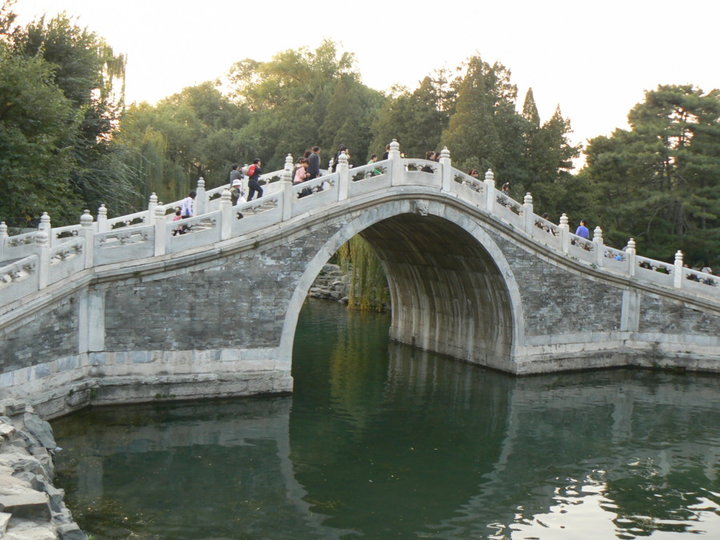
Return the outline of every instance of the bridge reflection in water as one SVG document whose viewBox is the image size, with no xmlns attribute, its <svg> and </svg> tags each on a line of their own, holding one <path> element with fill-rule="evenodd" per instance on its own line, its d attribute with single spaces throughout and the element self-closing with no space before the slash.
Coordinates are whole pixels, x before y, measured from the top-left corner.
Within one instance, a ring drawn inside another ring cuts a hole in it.
<svg viewBox="0 0 720 540">
<path fill-rule="evenodd" d="M 720 533 L 720 413 L 716 378 L 625 370 L 580 373 L 517 379 L 386 341 L 388 318 L 341 313 L 341 307 L 309 301 L 300 318 L 294 355 L 296 389 L 294 397 L 93 409 L 54 422 L 58 443 L 66 449 L 58 457 L 59 484 L 68 490 L 68 501 L 82 527 L 98 536 L 157 535 L 164 537 L 222 537 L 327 538 L 357 535 L 373 537 L 509 538 L 514 533 L 544 538 L 637 537 L 660 531 Z"/>
</svg>

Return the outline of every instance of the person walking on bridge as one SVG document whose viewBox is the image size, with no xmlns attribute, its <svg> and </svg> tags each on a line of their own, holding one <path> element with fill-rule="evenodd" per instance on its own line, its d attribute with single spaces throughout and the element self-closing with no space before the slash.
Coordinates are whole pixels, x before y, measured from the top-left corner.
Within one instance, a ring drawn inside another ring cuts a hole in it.
<svg viewBox="0 0 720 540">
<path fill-rule="evenodd" d="M 263 196 L 263 190 L 260 186 L 259 182 L 259 178 L 262 173 L 261 167 L 262 163 L 260 159 L 256 158 L 250 166 L 247 173 L 249 180 L 248 186 L 249 188 L 247 202 L 252 200 L 255 194 L 257 194 L 256 200 Z"/>
<path fill-rule="evenodd" d="M 313 146 L 310 155 L 307 157 L 308 163 L 307 171 L 309 176 L 308 176 L 307 180 L 311 180 L 320 176 L 320 146 Z"/>
</svg>

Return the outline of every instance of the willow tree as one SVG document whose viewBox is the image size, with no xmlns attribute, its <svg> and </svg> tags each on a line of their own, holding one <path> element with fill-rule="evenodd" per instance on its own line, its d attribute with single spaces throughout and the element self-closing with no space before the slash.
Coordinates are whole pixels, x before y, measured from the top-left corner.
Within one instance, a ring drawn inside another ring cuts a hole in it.
<svg viewBox="0 0 720 540">
<path fill-rule="evenodd" d="M 380 261 L 374 251 L 371 245 L 358 234 L 347 242 L 339 249 L 337 254 L 342 270 L 350 276 L 350 280 L 348 296 L 348 308 L 363 311 L 383 311 L 390 307 L 390 300 L 386 277 Z"/>
<path fill-rule="evenodd" d="M 23 27 L 14 28 L 9 35 L 8 42 L 13 54 L 28 61 L 33 58 L 41 58 L 51 67 L 50 80 L 64 95 L 81 119 L 77 129 L 67 131 L 57 146 L 70 149 L 74 164 L 68 177 L 74 196 L 67 199 L 68 209 L 76 202 L 93 209 L 103 202 L 117 210 L 127 209 L 133 194 L 132 185 L 133 171 L 126 167 L 115 151 L 112 139 L 124 101 L 124 82 L 126 57 L 116 54 L 106 41 L 90 30 L 76 26 L 65 14 L 47 20 L 43 17 Z"/>
</svg>

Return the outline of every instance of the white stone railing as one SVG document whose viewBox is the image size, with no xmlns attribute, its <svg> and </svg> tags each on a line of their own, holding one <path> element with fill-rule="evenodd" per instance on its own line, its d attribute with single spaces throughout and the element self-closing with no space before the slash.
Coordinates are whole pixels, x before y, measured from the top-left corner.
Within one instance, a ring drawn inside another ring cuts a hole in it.
<svg viewBox="0 0 720 540">
<path fill-rule="evenodd" d="M 260 231 L 270 226 L 320 208 L 328 207 L 338 202 L 400 186 L 426 187 L 462 200 L 511 228 L 556 252 L 593 269 L 676 289 L 686 289 L 693 294 L 720 300 L 720 278 L 684 267 L 682 253 L 678 252 L 673 264 L 637 256 L 633 239 L 621 250 L 604 245 L 601 228 L 597 227 L 591 240 L 570 233 L 567 216 L 563 214 L 558 225 L 534 214 L 531 194 L 527 194 L 521 203 L 496 189 L 493 173 L 488 170 L 483 181 L 452 168 L 449 152 L 444 148 L 439 162 L 401 158 L 398 143 L 392 141 L 389 159 L 350 169 L 345 155 L 341 155 L 336 172 L 296 185 L 291 184 L 293 158 L 289 154 L 283 169 L 262 175 L 264 195 L 259 199 L 232 206 L 227 185 L 205 191 L 203 178 L 199 179 L 196 191 L 196 213 L 194 217 L 173 221 L 174 210 L 182 201 L 160 204 L 155 194 L 151 195 L 147 210 L 109 219 L 105 207 L 101 205 L 96 221 L 86 210 L 78 225 L 52 228 L 48 214 L 44 213 L 37 231 L 9 237 L 4 223 L 0 223 L 0 307 L 86 269 L 112 263 L 120 263 L 184 251 Z"/>
</svg>

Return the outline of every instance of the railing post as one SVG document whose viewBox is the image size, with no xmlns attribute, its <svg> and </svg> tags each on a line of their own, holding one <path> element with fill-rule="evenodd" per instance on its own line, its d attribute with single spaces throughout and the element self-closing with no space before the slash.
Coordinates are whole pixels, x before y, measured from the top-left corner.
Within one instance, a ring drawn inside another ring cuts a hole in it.
<svg viewBox="0 0 720 540">
<path fill-rule="evenodd" d="M 39 283 L 38 288 L 42 289 L 46 287 L 48 283 L 49 269 L 49 251 L 50 253 L 49 237 L 46 229 L 41 228 L 36 235 L 35 239 L 38 250 L 38 259 L 39 263 L 38 268 L 38 275 Z"/>
<path fill-rule="evenodd" d="M 447 147 L 444 147 L 440 153 L 440 157 L 439 161 L 441 168 L 441 189 L 443 192 L 450 193 L 452 186 L 452 179 L 451 160 L 450 153 Z"/>
<path fill-rule="evenodd" d="M 232 226 L 233 210 L 230 191 L 227 189 L 223 189 L 220 200 L 221 220 L 221 229 L 220 233 L 221 240 L 228 240 L 232 235 Z"/>
<path fill-rule="evenodd" d="M 636 270 L 636 244 L 633 238 L 630 238 L 626 247 L 626 251 L 628 267 L 628 276 L 635 276 Z"/>
<path fill-rule="evenodd" d="M 282 201 L 282 220 L 286 221 L 292 218 L 293 196 L 292 181 L 293 157 L 290 153 L 286 156 L 284 169 L 281 173 Z"/>
<path fill-rule="evenodd" d="M 46 232 L 49 244 L 51 246 L 53 245 L 52 236 L 52 229 L 50 216 L 47 212 L 43 212 L 41 216 L 39 226 L 38 224 L 38 229 Z"/>
<path fill-rule="evenodd" d="M 98 210 L 97 219 L 97 232 L 102 233 L 108 231 L 107 216 L 107 209 L 104 204 L 101 204 Z"/>
<path fill-rule="evenodd" d="M 390 166 L 391 178 L 390 180 L 391 186 L 400 185 L 402 182 L 405 172 L 401 157 L 399 144 L 396 139 L 393 139 L 389 146 L 389 150 L 388 157 L 390 161 Z"/>
<path fill-rule="evenodd" d="M 491 169 L 487 169 L 489 170 L 485 174 L 484 182 L 486 197 L 486 210 L 492 214 L 494 210 L 495 198 L 495 185 L 494 174 Z"/>
<path fill-rule="evenodd" d="M 148 224 L 153 224 L 155 219 L 155 209 L 158 204 L 158 197 L 154 191 L 149 197 L 148 210 Z"/>
<path fill-rule="evenodd" d="M 593 241 L 595 249 L 595 262 L 598 267 L 602 267 L 604 262 L 604 242 L 602 230 L 598 225 L 593 232 Z"/>
<path fill-rule="evenodd" d="M 682 288 L 683 278 L 683 261 L 684 257 L 682 251 L 678 250 L 675 255 L 674 266 L 674 288 Z"/>
<path fill-rule="evenodd" d="M 338 165 L 336 169 L 338 176 L 338 201 L 342 201 L 347 199 L 348 195 L 350 178 L 349 171 L 348 156 L 343 150 L 338 159 Z"/>
<path fill-rule="evenodd" d="M 523 206 L 523 211 L 524 223 L 525 231 L 531 236 L 533 236 L 534 226 L 534 218 L 533 199 L 531 193 L 528 191 L 524 197 Z"/>
<path fill-rule="evenodd" d="M 84 245 L 85 253 L 84 268 L 89 268 L 93 266 L 94 262 L 94 232 L 93 218 L 89 211 L 86 208 L 80 218 L 81 227 L 80 232 L 84 239 L 85 247 Z"/>
<path fill-rule="evenodd" d="M 199 177 L 197 182 L 195 204 L 195 215 L 200 215 L 206 213 L 208 206 L 207 194 L 205 188 L 205 182 L 203 177 Z"/>
<path fill-rule="evenodd" d="M 155 232 L 154 237 L 155 242 L 154 247 L 154 256 L 164 255 L 166 252 L 166 227 L 165 208 L 161 205 L 157 205 L 154 210 L 155 214 L 154 221 Z"/>
<path fill-rule="evenodd" d="M 568 254 L 569 252 L 569 221 L 567 216 L 564 212 L 560 218 L 560 222 L 558 228 L 560 235 L 561 249 L 563 253 Z"/>
<path fill-rule="evenodd" d="M 8 234 L 8 228 L 5 222 L 3 220 L 0 224 L 0 260 L 2 260 L 3 253 L 7 242 Z"/>
</svg>

